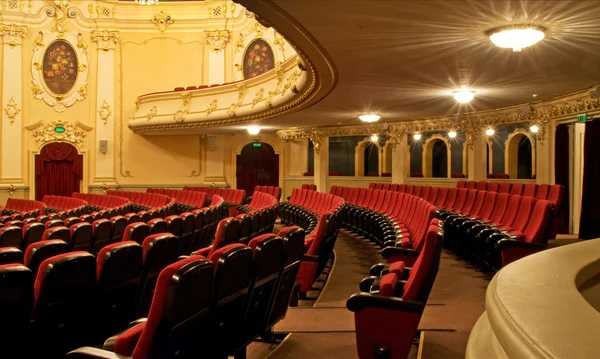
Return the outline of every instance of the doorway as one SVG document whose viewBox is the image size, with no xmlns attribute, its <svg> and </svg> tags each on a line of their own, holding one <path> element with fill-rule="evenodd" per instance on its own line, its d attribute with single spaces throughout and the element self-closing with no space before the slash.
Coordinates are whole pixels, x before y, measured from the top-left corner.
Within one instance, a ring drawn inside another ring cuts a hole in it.
<svg viewBox="0 0 600 359">
<path fill-rule="evenodd" d="M 76 147 L 68 143 L 62 143 L 54 142 L 46 145 L 41 149 L 40 154 L 35 156 L 35 199 L 41 201 L 45 195 L 71 196 L 73 192 L 79 192 L 81 182 L 83 175 L 83 156 L 79 154 Z"/>
<path fill-rule="evenodd" d="M 263 142 L 252 142 L 243 147 L 240 155 L 237 155 L 236 162 L 236 167 L 237 189 L 243 189 L 250 197 L 252 194 L 256 185 L 279 186 L 279 155 L 275 153 L 274 149 L 270 144 Z"/>
</svg>

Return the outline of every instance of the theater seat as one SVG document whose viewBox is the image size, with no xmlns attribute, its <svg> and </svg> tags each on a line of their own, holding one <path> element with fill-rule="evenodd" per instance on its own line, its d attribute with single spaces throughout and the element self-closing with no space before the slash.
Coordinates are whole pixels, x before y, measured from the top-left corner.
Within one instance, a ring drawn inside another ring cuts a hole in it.
<svg viewBox="0 0 600 359">
<path fill-rule="evenodd" d="M 122 241 L 133 241 L 139 244 L 142 244 L 145 238 L 149 236 L 150 230 L 147 224 L 143 222 L 135 222 L 137 223 L 132 223 L 127 226 L 124 231 Z"/>
<path fill-rule="evenodd" d="M 55 239 L 57 240 L 47 240 L 31 244 L 27 248 L 24 255 L 24 265 L 28 267 L 32 272 L 35 277 L 37 275 L 38 269 L 42 262 L 47 259 L 54 256 L 69 252 L 69 247 L 67 243 L 61 240 Z"/>
<path fill-rule="evenodd" d="M 0 316 L 1 320 L 0 327 L 0 342 L 2 343 L 1 354 L 2 358 L 26 358 L 32 355 L 28 352 L 30 336 L 28 329 L 33 304 L 34 294 L 34 281 L 33 272 L 21 264 L 2 264 L 0 268 Z"/>
<path fill-rule="evenodd" d="M 33 315 L 35 323 L 37 357 L 58 357 L 77 347 L 88 344 L 90 331 L 93 323 L 90 319 L 90 309 L 92 304 L 96 279 L 96 262 L 94 256 L 86 252 L 72 252 L 53 256 L 43 261 L 39 268 L 34 285 L 35 297 Z"/>
<path fill-rule="evenodd" d="M 20 227 L 15 226 L 9 227 L 4 227 L 0 228 L 0 247 L 14 247 L 21 248 L 22 230 Z"/>
<path fill-rule="evenodd" d="M 213 338 L 215 327 L 209 319 L 210 312 L 213 295 L 213 265 L 203 257 L 192 256 L 172 264 L 165 268 L 160 274 L 157 281 L 155 294 L 147 320 L 134 324 L 123 332 L 110 338 L 104 343 L 104 348 L 119 355 L 112 355 L 108 352 L 88 347 L 78 349 L 68 354 L 66 358 L 103 357 L 122 358 L 124 356 L 138 359 L 147 358 L 167 359 L 182 358 L 209 358 L 213 357 L 208 354 L 214 345 Z"/>
<path fill-rule="evenodd" d="M 0 247 L 0 265 L 13 264 L 23 264 L 24 259 L 24 255 L 22 251 L 15 247 Z"/>
<path fill-rule="evenodd" d="M 93 249 L 93 242 L 92 237 L 93 230 L 92 225 L 86 222 L 83 222 L 75 224 L 70 227 L 70 241 L 68 242 L 71 250 L 76 251 L 86 251 L 91 252 Z"/>
</svg>

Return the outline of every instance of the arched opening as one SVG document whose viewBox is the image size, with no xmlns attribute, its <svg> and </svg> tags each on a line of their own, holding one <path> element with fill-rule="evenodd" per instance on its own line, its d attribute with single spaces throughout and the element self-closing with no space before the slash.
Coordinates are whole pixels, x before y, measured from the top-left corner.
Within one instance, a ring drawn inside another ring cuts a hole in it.
<svg viewBox="0 0 600 359">
<path fill-rule="evenodd" d="M 365 176 L 379 176 L 379 147 L 375 145 L 367 145 L 364 151 L 364 172 Z"/>
<path fill-rule="evenodd" d="M 40 154 L 35 156 L 35 196 L 36 200 L 42 200 L 44 195 L 71 196 L 73 192 L 79 192 L 83 175 L 83 156 L 79 154 L 76 147 L 68 143 L 58 143 L 56 142 L 47 144 L 41 149 Z"/>
<path fill-rule="evenodd" d="M 519 141 L 518 145 L 517 166 L 517 179 L 532 179 L 532 148 L 531 143 L 527 137 L 521 136 L 522 137 Z"/>
<path fill-rule="evenodd" d="M 263 142 L 253 142 L 246 145 L 242 148 L 241 154 L 236 157 L 236 169 L 237 188 L 246 190 L 247 195 L 252 195 L 255 185 L 279 186 L 279 155 L 275 153 L 274 149 L 270 144 Z"/>
<path fill-rule="evenodd" d="M 392 146 L 387 143 L 384 147 L 384 167 L 383 172 L 391 174 L 392 172 L 392 168 L 393 164 L 392 160 L 392 150 L 393 152 Z"/>
<path fill-rule="evenodd" d="M 447 177 L 448 169 L 448 153 L 447 146 L 444 142 L 440 140 L 436 140 L 433 145 L 432 150 L 432 168 L 431 177 L 442 178 Z"/>
</svg>

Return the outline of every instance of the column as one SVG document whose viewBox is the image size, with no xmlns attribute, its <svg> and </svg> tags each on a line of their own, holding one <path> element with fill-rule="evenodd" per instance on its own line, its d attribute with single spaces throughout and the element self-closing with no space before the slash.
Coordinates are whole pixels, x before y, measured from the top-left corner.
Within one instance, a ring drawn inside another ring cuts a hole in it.
<svg viewBox="0 0 600 359">
<path fill-rule="evenodd" d="M 584 147 L 585 127 L 585 123 L 576 123 L 572 131 L 572 151 L 573 165 L 570 189 L 571 191 L 570 195 L 571 201 L 570 206 L 571 216 L 571 222 L 572 228 L 570 228 L 570 233 L 578 234 L 579 230 L 581 211 L 582 192 L 583 186 L 584 160 Z"/>
<path fill-rule="evenodd" d="M 310 138 L 313 142 L 314 146 L 314 183 L 317 187 L 317 191 L 328 193 L 327 182 L 326 182 L 329 171 L 329 137 L 320 137 L 318 138 Z"/>
<path fill-rule="evenodd" d="M 308 143 L 309 139 L 305 138 L 289 140 L 290 149 L 289 156 L 289 176 L 301 176 L 303 173 L 308 172 Z"/>
<path fill-rule="evenodd" d="M 211 30 L 204 32 L 205 38 L 205 44 L 209 47 L 207 63 L 208 61 L 207 82 L 208 85 L 219 84 L 225 83 L 225 53 L 224 49 L 229 41 L 230 35 L 229 30 Z"/>
<path fill-rule="evenodd" d="M 548 124 L 539 126 L 540 130 L 536 136 L 535 147 L 535 165 L 536 183 L 541 184 L 549 184 L 554 183 L 554 162 L 555 124 L 553 122 Z"/>
<path fill-rule="evenodd" d="M 466 141 L 468 161 L 468 180 L 481 181 L 487 180 L 487 174 L 486 147 L 487 145 L 485 131 L 482 129 L 472 134 L 468 134 L 471 138 L 471 142 L 470 144 Z"/>
<path fill-rule="evenodd" d="M 410 157 L 408 141 L 408 136 L 403 135 L 392 149 L 392 183 L 401 184 L 405 183 L 406 178 L 408 173 L 407 172 L 406 159 Z"/>
<path fill-rule="evenodd" d="M 27 32 L 27 27 L 13 24 L 7 25 L 0 24 L 0 30 L 3 38 L 2 93 L 2 125 L 1 150 L 2 154 L 1 163 L 1 182 L 8 184 L 23 184 L 23 170 L 22 115 L 23 102 L 22 97 L 22 40 Z"/>
<path fill-rule="evenodd" d="M 214 183 L 217 184 L 226 182 L 225 175 L 225 156 L 224 152 L 225 148 L 224 143 L 224 135 L 212 135 L 207 137 L 206 142 L 206 159 L 204 162 L 206 165 L 204 182 L 210 184 Z"/>
<path fill-rule="evenodd" d="M 115 65 L 115 46 L 118 42 L 119 38 L 119 31 L 102 30 L 92 32 L 93 41 L 97 43 L 97 84 L 95 134 L 96 143 L 89 147 L 95 149 L 95 169 L 95 174 L 92 187 L 103 186 L 116 187 L 115 175 L 114 171 L 115 167 L 115 123 L 114 119 L 115 107 L 115 85 L 114 81 Z"/>
</svg>

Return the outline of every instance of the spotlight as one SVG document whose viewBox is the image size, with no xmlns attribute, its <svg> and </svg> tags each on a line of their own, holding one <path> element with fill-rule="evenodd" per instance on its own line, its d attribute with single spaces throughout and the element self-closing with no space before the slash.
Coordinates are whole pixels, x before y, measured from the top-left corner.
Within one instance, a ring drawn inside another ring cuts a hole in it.
<svg viewBox="0 0 600 359">
<path fill-rule="evenodd" d="M 539 130 L 538 126 L 537 125 L 533 125 L 530 127 L 530 131 L 533 133 L 537 133 Z"/>
<path fill-rule="evenodd" d="M 378 142 L 379 138 L 378 135 L 375 134 L 370 137 L 370 138 L 372 142 Z"/>
<path fill-rule="evenodd" d="M 359 115 L 359 119 L 364 122 L 368 122 L 369 123 L 378 121 L 380 118 L 380 116 L 376 114 L 364 114 L 360 116 Z"/>
<path fill-rule="evenodd" d="M 452 93 L 456 101 L 460 103 L 468 103 L 474 98 L 475 94 L 475 92 L 464 87 L 459 90 L 453 91 Z"/>
<path fill-rule="evenodd" d="M 257 135 L 260 131 L 261 130 L 260 126 L 248 126 L 247 131 L 250 135 Z"/>
<path fill-rule="evenodd" d="M 450 131 L 449 133 L 448 131 L 448 136 L 451 138 L 455 138 L 457 135 L 458 134 L 454 131 Z"/>
<path fill-rule="evenodd" d="M 493 136 L 495 132 L 495 130 L 491 128 L 490 128 L 488 129 L 487 129 L 485 133 L 486 133 L 487 136 Z"/>
<path fill-rule="evenodd" d="M 421 139 L 421 135 L 420 133 L 416 133 L 413 135 L 413 139 L 418 141 L 419 140 Z"/>
</svg>

